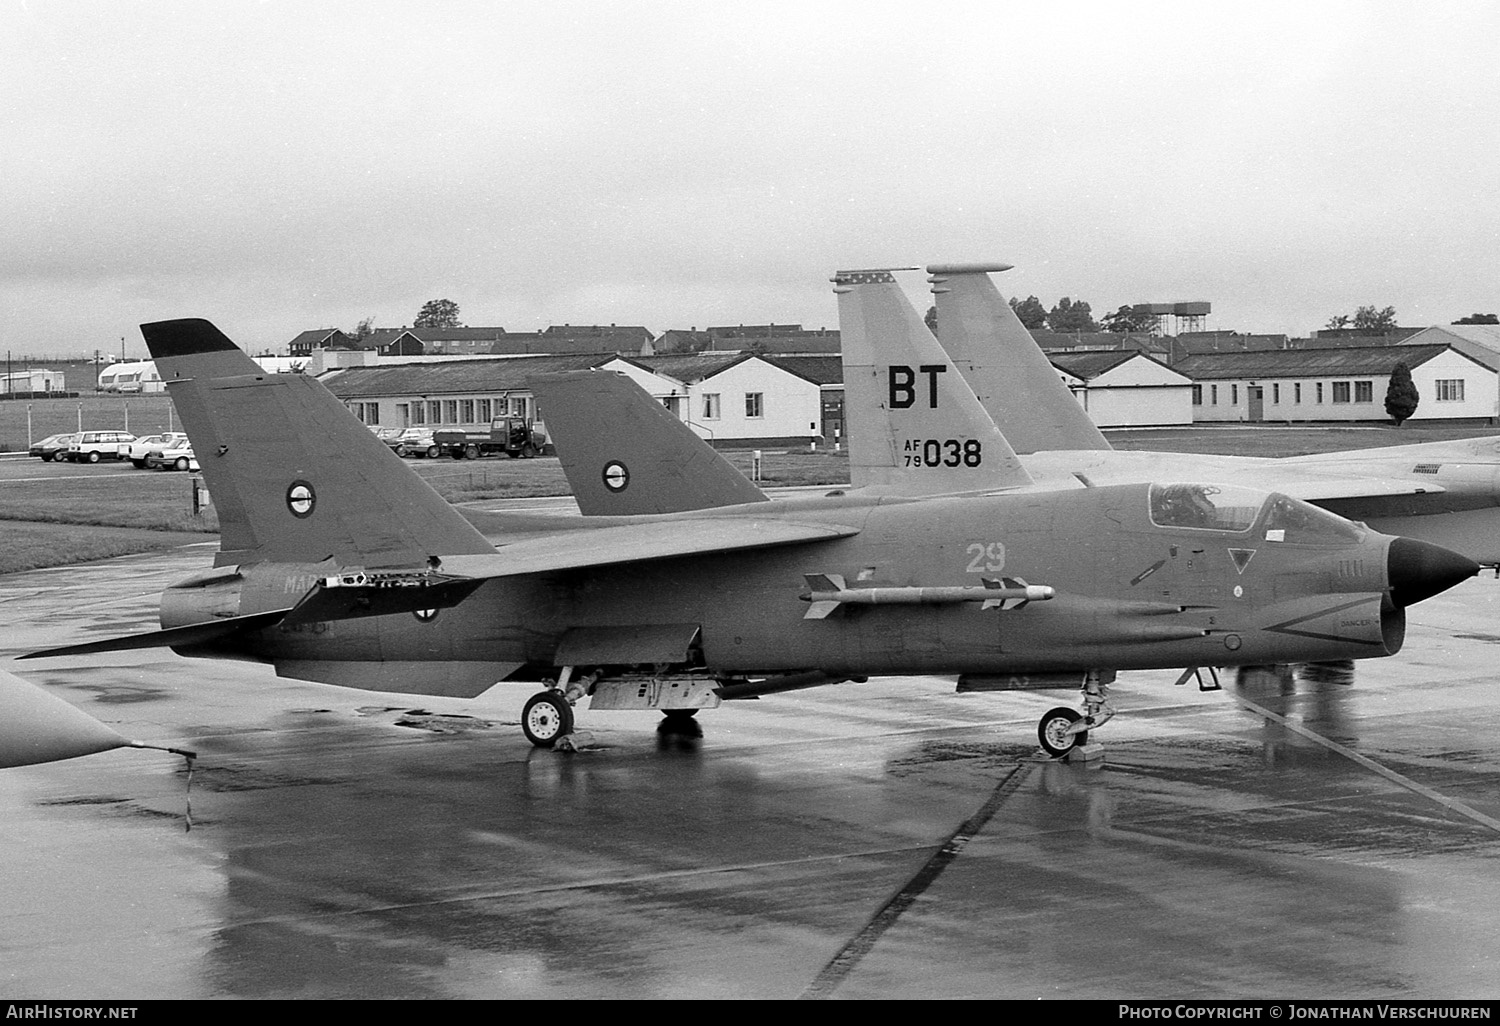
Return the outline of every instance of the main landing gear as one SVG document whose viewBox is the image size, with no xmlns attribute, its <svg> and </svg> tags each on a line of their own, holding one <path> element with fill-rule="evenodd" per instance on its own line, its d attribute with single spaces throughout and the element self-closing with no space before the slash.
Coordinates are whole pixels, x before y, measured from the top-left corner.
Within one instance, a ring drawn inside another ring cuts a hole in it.
<svg viewBox="0 0 1500 1026">
<path fill-rule="evenodd" d="M 1114 672 L 1108 672 L 1108 680 L 1100 671 L 1092 670 L 1086 675 L 1083 687 L 1084 713 L 1068 707 L 1053 708 L 1042 717 L 1038 725 L 1038 737 L 1042 748 L 1054 758 L 1064 758 L 1077 749 L 1087 744 L 1090 730 L 1102 725 L 1114 716 L 1116 710 L 1107 702 L 1108 684 L 1114 677 Z"/>
</svg>

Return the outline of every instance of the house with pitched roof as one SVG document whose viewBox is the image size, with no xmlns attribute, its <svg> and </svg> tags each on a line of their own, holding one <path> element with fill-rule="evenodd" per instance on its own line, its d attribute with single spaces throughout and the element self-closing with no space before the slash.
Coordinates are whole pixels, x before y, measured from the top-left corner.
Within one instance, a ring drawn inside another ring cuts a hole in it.
<svg viewBox="0 0 1500 1026">
<path fill-rule="evenodd" d="M 1184 374 L 1147 354 L 1130 349 L 1047 353 L 1049 360 L 1097 426 L 1102 428 L 1180 425 L 1191 425 L 1193 417 L 1193 382 Z"/>
</svg>

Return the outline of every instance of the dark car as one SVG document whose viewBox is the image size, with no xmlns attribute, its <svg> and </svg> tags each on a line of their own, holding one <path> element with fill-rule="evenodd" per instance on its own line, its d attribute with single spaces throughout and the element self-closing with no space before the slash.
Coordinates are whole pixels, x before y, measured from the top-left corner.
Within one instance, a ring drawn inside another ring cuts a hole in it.
<svg viewBox="0 0 1500 1026">
<path fill-rule="evenodd" d="M 65 433 L 49 436 L 31 445 L 28 450 L 28 456 L 38 456 L 45 462 L 64 459 L 70 444 L 79 437 L 78 433 Z"/>
</svg>

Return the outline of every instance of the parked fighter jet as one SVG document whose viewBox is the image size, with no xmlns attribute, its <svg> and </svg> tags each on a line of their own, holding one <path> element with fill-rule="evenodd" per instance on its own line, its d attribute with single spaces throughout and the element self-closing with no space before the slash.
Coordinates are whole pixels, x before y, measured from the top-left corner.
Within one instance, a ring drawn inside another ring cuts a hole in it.
<svg viewBox="0 0 1500 1026">
<path fill-rule="evenodd" d="M 1384 532 L 1429 541 L 1460 552 L 1487 566 L 1500 566 L 1500 437 L 1271 459 L 1251 457 L 1113 451 L 996 288 L 989 274 L 1010 269 L 1006 264 L 949 264 L 928 266 L 937 312 L 937 338 L 994 422 L 1023 455 L 1022 463 L 1039 481 L 1056 482 L 1075 475 L 1096 484 L 1165 479 L 1226 480 L 1286 493 Z"/>
<path fill-rule="evenodd" d="M 679 716 L 732 699 L 879 675 L 961 673 L 976 687 L 996 680 L 1085 685 L 1088 720 L 1063 707 L 1044 717 L 1038 735 L 1050 752 L 1066 752 L 1109 715 L 1105 697 L 1113 671 L 1345 659 L 1394 653 L 1403 641 L 1405 607 L 1474 574 L 1476 564 L 1434 545 L 1378 534 L 1291 498 L 1234 486 L 1169 483 L 1062 489 L 1037 487 L 996 431 L 973 431 L 949 417 L 947 376 L 924 365 L 878 367 L 900 419 L 891 452 L 866 461 L 885 478 L 878 494 L 830 494 L 771 503 L 741 487 L 749 502 L 679 513 L 520 522 L 492 545 L 310 376 L 266 374 L 206 320 L 144 324 L 143 333 L 195 447 L 221 519 L 221 549 L 212 568 L 166 589 L 161 602 L 162 631 L 30 654 L 35 657 L 164 645 L 186 655 L 259 658 L 283 675 L 377 690 L 471 696 L 504 679 L 547 683 L 523 709 L 523 731 L 535 745 L 550 746 L 571 729 L 575 700 L 589 694 L 592 708 L 656 708 Z M 624 495 L 648 479 L 626 439 L 610 438 L 590 453 L 605 491 Z M 985 494 L 913 499 L 902 494 L 923 477 L 964 489 L 981 477 Z M 615 410 L 595 407 L 587 414 L 607 429 Z M 876 274 L 875 310 L 888 275 Z"/>
</svg>

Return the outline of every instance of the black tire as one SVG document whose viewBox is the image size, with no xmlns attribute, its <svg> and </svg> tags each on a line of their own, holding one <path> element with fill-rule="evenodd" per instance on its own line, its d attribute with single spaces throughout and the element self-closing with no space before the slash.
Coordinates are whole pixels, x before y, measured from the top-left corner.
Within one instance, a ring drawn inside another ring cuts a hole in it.
<svg viewBox="0 0 1500 1026">
<path fill-rule="evenodd" d="M 53 453 L 49 454 L 45 453 L 41 457 L 44 462 L 52 462 L 59 458 L 57 453 Z"/>
<path fill-rule="evenodd" d="M 189 461 L 187 457 L 178 457 L 174 463 L 174 468 L 179 471 L 187 471 L 189 467 Z"/>
<path fill-rule="evenodd" d="M 436 459 L 441 455 L 441 449 L 435 443 L 427 448 L 425 454 L 427 458 Z"/>
<path fill-rule="evenodd" d="M 1068 736 L 1063 732 L 1083 717 L 1079 712 L 1069 707 L 1058 707 L 1048 711 L 1040 720 L 1038 726 L 1038 736 L 1041 746 L 1047 753 L 1055 758 L 1060 758 L 1066 755 L 1074 748 L 1087 742 L 1088 732 L 1084 731 Z"/>
<path fill-rule="evenodd" d="M 572 731 L 574 719 L 571 707 L 558 691 L 546 691 L 532 696 L 524 706 L 521 723 L 523 733 L 535 747 L 552 748 L 558 739 Z"/>
<path fill-rule="evenodd" d="M 96 451 L 90 451 L 87 456 L 87 461 L 91 464 L 97 464 L 100 459 L 100 454 Z"/>
<path fill-rule="evenodd" d="M 479 447 L 475 444 L 469 444 L 464 449 L 464 457 L 471 460 L 478 459 L 480 455 Z"/>
<path fill-rule="evenodd" d="M 132 459 L 131 461 L 134 466 L 139 469 L 144 469 L 147 465 L 145 459 Z"/>
</svg>

